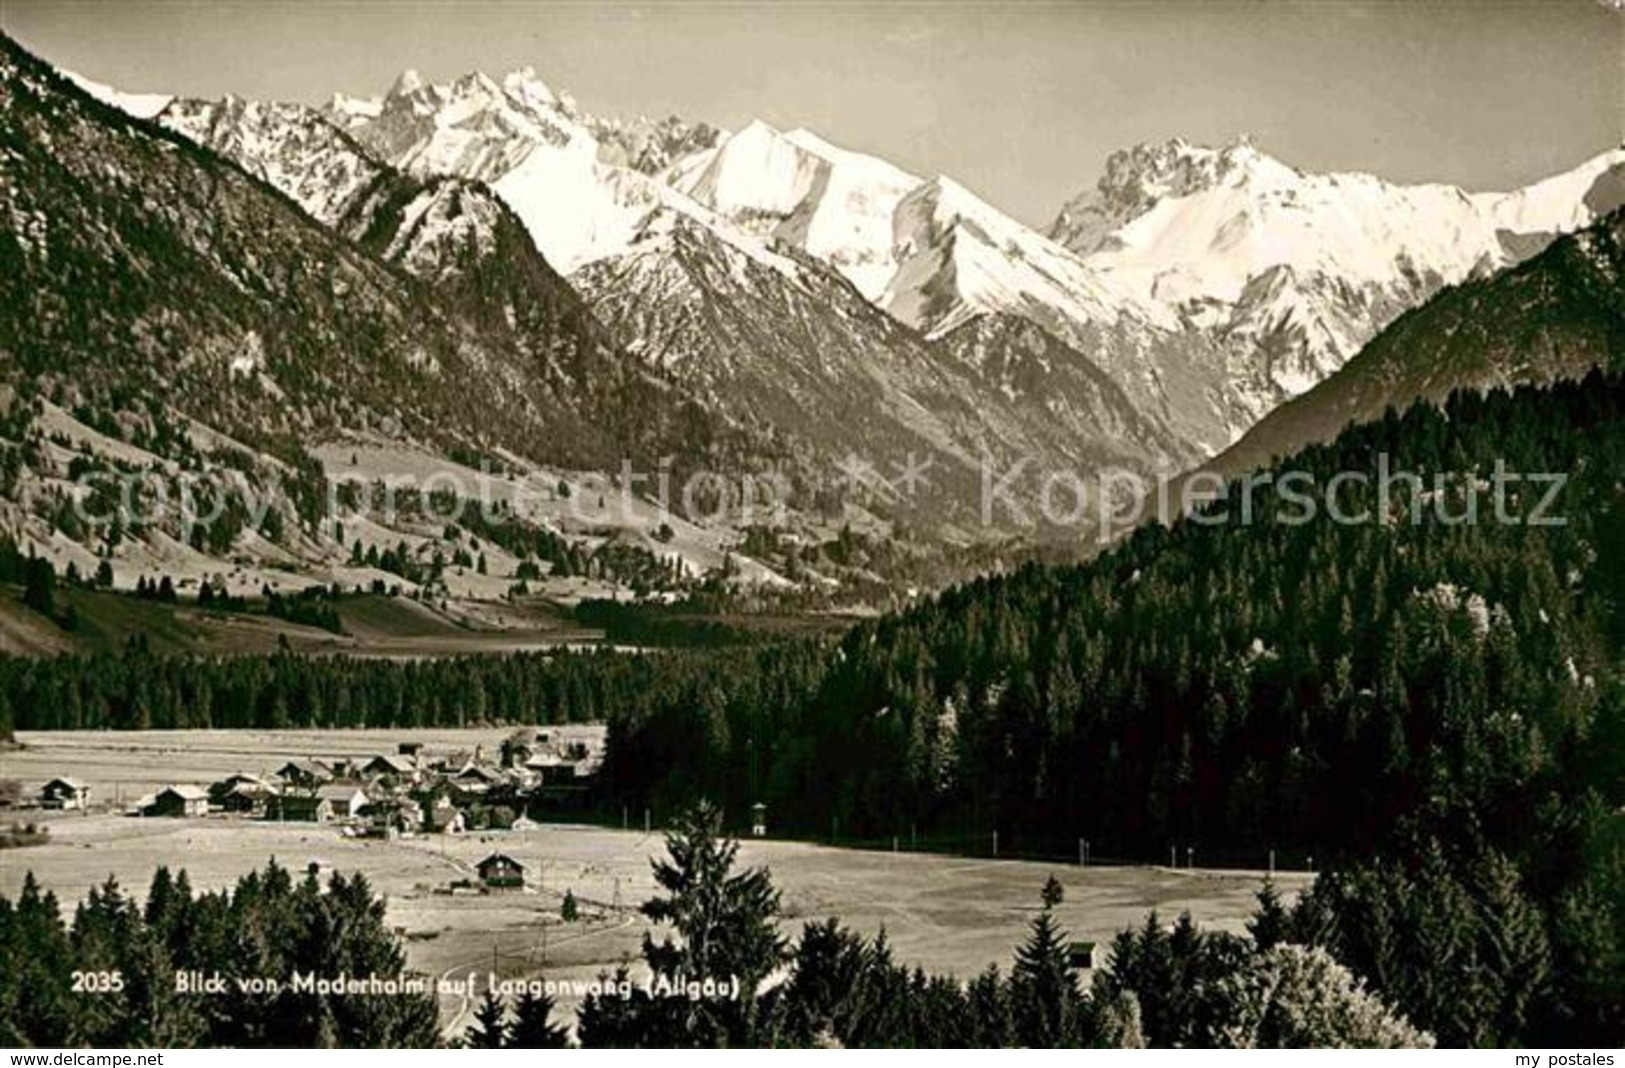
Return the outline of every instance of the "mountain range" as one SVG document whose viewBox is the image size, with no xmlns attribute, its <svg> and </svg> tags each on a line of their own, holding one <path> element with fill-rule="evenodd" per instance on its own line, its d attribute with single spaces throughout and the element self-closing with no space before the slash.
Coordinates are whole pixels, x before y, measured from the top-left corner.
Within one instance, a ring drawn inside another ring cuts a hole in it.
<svg viewBox="0 0 1625 1068">
<path fill-rule="evenodd" d="M 1013 315 L 1036 324 L 1117 384 L 1145 418 L 1166 431 L 1165 447 L 1138 457 L 1147 467 L 1174 467 L 1220 451 L 1275 405 L 1326 378 L 1390 321 L 1444 287 L 1509 267 L 1625 200 L 1625 151 L 1604 152 L 1563 174 L 1509 193 L 1471 193 L 1449 185 L 1400 186 L 1365 174 L 1312 174 L 1273 159 L 1244 139 L 1216 149 L 1174 141 L 1113 154 L 1097 187 L 1070 201 L 1041 235 L 946 176 L 919 176 L 882 158 L 841 148 L 807 129 L 782 132 L 758 120 L 733 133 L 674 118 L 621 123 L 590 116 L 527 68 L 496 78 L 476 72 L 446 83 L 429 83 L 408 71 L 382 97 L 333 99 L 323 113 L 380 159 L 415 175 L 453 175 L 489 183 L 523 220 L 545 257 L 573 280 L 628 346 L 667 366 L 686 362 L 718 379 L 732 380 L 737 368 L 727 353 L 706 352 L 637 310 L 664 302 L 671 283 L 657 281 L 648 260 L 673 256 L 667 234 L 682 225 L 727 249 L 726 255 L 796 273 L 781 255 L 792 250 L 841 274 L 865 300 L 934 342 L 981 317 Z M 646 294 L 628 293 L 635 278 L 648 281 Z"/>
<path fill-rule="evenodd" d="M 946 176 L 925 176 L 815 135 L 754 122 L 735 132 L 680 118 L 621 120 L 592 115 L 529 69 L 430 83 L 409 70 L 378 98 L 335 96 L 326 105 L 130 94 L 52 70 L 6 41 L 6 74 L 29 90 L 7 105 L 13 175 L 9 228 L 32 299 L 12 310 L 11 344 L 64 413 L 138 393 L 155 412 L 173 407 L 231 441 L 308 441 L 327 476 L 366 481 L 380 472 L 340 461 L 376 446 L 463 460 L 496 457 L 512 476 L 545 478 L 674 456 L 681 469 L 773 469 L 798 485 L 792 516 L 816 541 L 842 522 L 903 523 L 958 542 L 1034 535 L 977 522 L 986 471 L 1031 460 L 1036 471 L 1178 473 L 1232 449 L 1281 451 L 1310 424 L 1258 423 L 1277 408 L 1370 415 L 1366 405 L 1319 401 L 1358 351 L 1410 321 L 1407 313 L 1563 255 L 1554 240 L 1599 221 L 1625 201 L 1625 151 L 1605 152 L 1563 174 L 1507 194 L 1388 183 L 1367 174 L 1307 174 L 1242 141 L 1215 149 L 1174 141 L 1113 154 L 1097 186 L 1068 202 L 1042 234 Z M 727 515 L 679 532 L 695 568 L 737 546 L 741 521 Z M 1387 370 L 1384 405 L 1435 392 L 1455 374 Z M 118 304 L 86 304 L 79 281 L 112 263 Z M 1468 385 L 1559 373 L 1531 365 L 1509 371 L 1491 352 Z M 63 274 L 49 236 L 64 228 L 83 264 Z M 1420 363 L 1423 342 L 1386 342 L 1391 361 Z M 1336 414 L 1316 417 L 1314 435 L 1337 429 Z M 928 469 L 923 490 L 896 475 Z M 72 324 L 29 332 L 25 321 Z"/>
</svg>

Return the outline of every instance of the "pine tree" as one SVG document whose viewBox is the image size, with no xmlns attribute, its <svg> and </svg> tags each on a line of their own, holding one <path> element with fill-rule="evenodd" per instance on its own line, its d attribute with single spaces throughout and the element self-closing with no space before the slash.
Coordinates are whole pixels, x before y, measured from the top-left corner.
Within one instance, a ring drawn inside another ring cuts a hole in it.
<svg viewBox="0 0 1625 1068">
<path fill-rule="evenodd" d="M 80 1025 L 81 999 L 71 992 L 69 976 L 59 965 L 75 958 L 55 895 L 42 890 L 32 871 L 28 871 L 11 916 L 14 943 L 24 951 L 8 955 L 9 966 L 4 970 L 15 999 L 8 1028 L 22 1041 L 8 1044 L 59 1047 L 82 1045 L 86 1040 L 84 1030 Z"/>
<path fill-rule="evenodd" d="M 853 1044 L 852 1022 L 866 1016 L 868 989 L 864 981 L 870 958 L 863 939 L 832 918 L 826 921 L 806 924 L 792 959 L 792 973 L 783 995 L 787 1028 L 792 1041 L 806 1045 Z"/>
<path fill-rule="evenodd" d="M 1247 924 L 1247 929 L 1257 949 L 1266 950 L 1277 944 L 1288 940 L 1289 918 L 1273 879 L 1267 879 L 1255 896 L 1259 906 Z"/>
<path fill-rule="evenodd" d="M 739 843 L 721 837 L 721 812 L 704 801 L 679 817 L 665 841 L 669 859 L 651 862 L 656 885 L 666 894 L 643 903 L 643 914 L 655 922 L 670 924 L 675 934 L 657 944 L 644 935 L 643 957 L 657 979 L 673 983 L 736 979 L 739 983 L 739 1001 L 690 1001 L 685 998 L 660 998 L 677 1016 L 670 1023 L 679 1039 L 705 1047 L 722 1042 L 731 1045 L 751 1043 L 756 1023 L 756 988 L 782 960 L 786 950 L 774 924 L 778 914 L 778 893 L 764 867 L 733 873 L 734 860 L 739 856 Z"/>
<path fill-rule="evenodd" d="M 475 1020 L 464 1038 L 468 1048 L 481 1049 L 503 1049 L 508 1043 L 509 1027 L 507 1021 L 508 1012 L 505 1002 L 494 991 L 488 989 L 475 1015 Z"/>
<path fill-rule="evenodd" d="M 1474 895 L 1480 909 L 1478 958 L 1484 971 L 1484 988 L 1496 1002 L 1489 1020 L 1501 1045 L 1514 1042 L 1526 1034 L 1534 1010 L 1545 1000 L 1552 976 L 1551 951 L 1543 916 L 1520 889 L 1518 870 L 1504 857 L 1492 851 L 1475 864 Z"/>
<path fill-rule="evenodd" d="M 1067 954 L 1067 936 L 1057 925 L 1051 911 L 1046 907 L 1033 922 L 1028 940 L 1018 949 L 1011 980 L 1011 989 L 1017 1037 L 1022 1045 L 1040 1048 L 1063 1048 L 1079 1045 L 1079 996 L 1076 976 Z"/>
<path fill-rule="evenodd" d="M 40 557 L 30 557 L 25 567 L 24 578 L 24 604 L 31 609 L 46 616 L 55 615 L 55 601 L 56 577 L 50 561 Z"/>
<path fill-rule="evenodd" d="M 967 1010 L 970 1016 L 970 1045 L 977 1048 L 1008 1048 L 1015 1045 L 1015 1027 L 1008 985 L 995 965 L 990 965 L 968 985 L 966 992 Z"/>
<path fill-rule="evenodd" d="M 628 967 L 623 962 L 613 974 L 600 974 L 598 980 L 604 989 L 604 993 L 588 993 L 577 1013 L 577 1037 L 582 1047 L 591 1049 L 659 1047 L 664 1036 L 653 1026 L 658 1022 L 654 1012 L 654 1004 L 643 988 L 632 984 Z M 622 996 L 622 991 L 629 991 L 629 996 Z"/>
<path fill-rule="evenodd" d="M 509 1031 L 507 1044 L 509 1048 L 538 1049 L 553 1049 L 568 1048 L 568 1028 L 551 1022 L 551 1015 L 555 1007 L 553 999 L 545 994 L 534 994 L 527 989 L 516 1002 L 514 1019 Z"/>
<path fill-rule="evenodd" d="M 1569 1035 L 1578 1044 L 1618 1046 L 1625 1037 L 1625 906 L 1620 905 L 1620 893 L 1602 893 L 1589 881 L 1561 896 L 1554 910 L 1553 937 L 1557 961 L 1553 1021 L 1561 1034 Z"/>
</svg>

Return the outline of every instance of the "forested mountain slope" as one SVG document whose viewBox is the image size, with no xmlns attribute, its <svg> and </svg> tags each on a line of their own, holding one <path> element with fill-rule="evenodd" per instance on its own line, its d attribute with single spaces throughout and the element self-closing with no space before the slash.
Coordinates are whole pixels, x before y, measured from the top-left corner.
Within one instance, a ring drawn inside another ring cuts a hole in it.
<svg viewBox="0 0 1625 1068">
<path fill-rule="evenodd" d="M 279 169 L 249 171 L 172 131 L 104 104 L 10 40 L 0 36 L 0 358 L 0 531 L 85 578 L 108 562 L 119 589 L 166 577 L 195 585 L 206 578 L 255 593 L 265 584 L 362 586 L 403 580 L 415 594 L 467 545 L 447 524 L 419 524 L 409 507 L 344 532 L 327 505 L 332 476 L 360 486 L 407 471 L 448 471 L 463 498 L 476 496 L 480 469 L 545 488 L 516 522 L 528 544 L 542 538 L 590 556 L 629 528 L 634 540 L 659 527 L 652 507 L 565 532 L 546 498 L 573 472 L 617 472 L 625 459 L 648 469 L 670 457 L 677 471 L 773 464 L 779 450 L 688 401 L 678 385 L 617 346 L 568 284 L 546 263 L 511 210 L 477 183 L 407 177 L 354 154 L 338 170 L 356 181 L 326 207 L 335 229 L 317 220 L 268 179 L 297 170 L 301 154 L 351 143 L 319 117 L 245 110 L 232 130 L 262 140 L 285 134 Z M 689 579 L 719 564 L 736 532 L 724 526 L 697 532 L 674 519 L 678 538 L 662 553 L 639 542 L 639 557 L 673 571 L 669 555 L 685 556 Z M 182 486 L 226 518 L 203 526 L 152 499 L 181 500 Z M 407 542 L 418 559 L 387 574 L 365 563 L 364 551 L 402 553 Z M 498 582 L 473 592 L 497 598 L 518 578 L 516 558 Z M 135 480 L 139 509 L 105 501 Z M 220 129 L 200 111 L 187 111 L 205 131 Z"/>
<path fill-rule="evenodd" d="M 85 402 L 117 410 L 119 397 L 145 392 L 246 441 L 296 439 L 317 429 L 378 424 L 391 415 L 422 436 L 474 438 L 480 428 L 517 435 L 544 425 L 516 355 L 486 347 L 392 270 L 323 230 L 287 200 L 211 153 L 97 102 L 8 40 L 0 40 L 0 135 L 4 138 L 0 169 L 9 217 L 0 237 L 0 269 L 9 297 L 0 316 L 0 339 L 16 375 L 60 378 Z"/>
</svg>

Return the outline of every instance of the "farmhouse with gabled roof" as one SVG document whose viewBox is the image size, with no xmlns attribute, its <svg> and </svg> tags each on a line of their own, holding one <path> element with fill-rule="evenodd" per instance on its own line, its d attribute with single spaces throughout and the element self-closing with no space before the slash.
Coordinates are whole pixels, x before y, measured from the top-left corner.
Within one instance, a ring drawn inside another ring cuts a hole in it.
<svg viewBox="0 0 1625 1068">
<path fill-rule="evenodd" d="M 511 889 L 522 888 L 524 884 L 524 865 L 510 856 L 500 853 L 493 853 L 479 862 L 476 868 L 482 883 L 487 889 Z"/>
<path fill-rule="evenodd" d="M 141 810 L 141 815 L 148 817 L 200 817 L 208 814 L 209 808 L 209 797 L 207 791 L 200 787 L 188 784 L 175 784 L 158 791 Z"/>
<path fill-rule="evenodd" d="M 332 780 L 334 775 L 331 769 L 319 761 L 308 759 L 295 759 L 287 762 L 276 770 L 275 774 L 288 784 L 299 787 L 310 788 Z"/>
<path fill-rule="evenodd" d="M 88 806 L 90 795 L 90 787 L 80 780 L 69 777 L 58 777 L 45 784 L 40 793 L 40 804 L 42 808 L 68 810 L 84 809 Z"/>
</svg>

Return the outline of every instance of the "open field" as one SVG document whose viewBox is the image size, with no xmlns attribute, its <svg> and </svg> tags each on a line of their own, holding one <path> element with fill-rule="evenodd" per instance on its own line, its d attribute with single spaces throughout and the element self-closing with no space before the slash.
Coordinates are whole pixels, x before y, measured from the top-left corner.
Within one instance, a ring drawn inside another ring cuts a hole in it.
<svg viewBox="0 0 1625 1068">
<path fill-rule="evenodd" d="M 111 874 L 128 890 L 142 895 L 157 864 L 187 869 L 196 888 L 222 888 L 272 857 L 289 867 L 362 871 L 388 899 L 388 917 L 406 939 L 411 966 L 435 977 L 477 970 L 481 985 L 492 967 L 501 975 L 587 980 L 626 957 L 635 957 L 648 925 L 636 908 L 654 890 L 648 861 L 664 848 L 659 834 L 551 824 L 530 830 L 383 840 L 348 838 L 333 824 L 259 822 L 222 815 L 196 819 L 140 819 L 104 812 L 28 813 L 51 827 L 50 844 L 0 853 L 0 893 L 15 895 L 29 869 L 69 907 Z M 1052 871 L 1067 889 L 1058 915 L 1076 938 L 1104 942 L 1154 908 L 1169 918 L 1186 909 L 1203 924 L 1239 931 L 1250 912 L 1260 873 L 1102 867 L 841 849 L 803 843 L 750 839 L 741 849 L 744 863 L 768 866 L 782 892 L 786 934 L 796 934 L 802 923 L 834 915 L 866 934 L 885 930 L 900 960 L 967 978 L 993 962 L 1006 969 L 1038 906 L 1038 888 Z M 30 794 L 53 775 L 70 774 L 90 784 L 96 808 L 119 797 L 125 802 L 166 782 L 206 784 L 235 771 L 267 771 L 287 758 L 392 753 L 398 741 L 420 741 L 430 753 L 495 749 L 511 727 L 467 730 L 40 732 L 22 734 L 23 750 L 0 753 L 0 778 L 19 779 Z M 525 863 L 529 885 L 524 892 L 484 896 L 443 893 L 451 881 L 471 875 L 476 861 L 498 849 Z M 557 913 L 566 888 L 583 904 L 581 921 L 564 925 Z M 448 1029 L 466 1024 L 466 999 L 449 996 L 443 1005 Z M 1289 895 L 1306 885 L 1308 876 L 1283 872 L 1276 880 Z M 589 732 L 600 728 L 580 726 L 552 730 Z"/>
<path fill-rule="evenodd" d="M 109 875 L 140 895 L 157 864 L 185 868 L 198 888 L 220 888 L 272 857 L 299 871 L 310 865 L 364 873 L 388 899 L 388 918 L 406 938 L 411 966 L 435 977 L 477 971 L 482 990 L 486 973 L 587 980 L 626 957 L 635 957 L 648 924 L 635 909 L 653 890 L 648 861 L 663 850 L 659 835 L 577 826 L 543 826 L 534 830 L 384 841 L 345 838 L 333 826 L 245 821 L 221 817 L 187 820 L 69 814 L 50 816 L 51 844 L 0 854 L 0 892 L 14 896 L 29 869 L 69 906 Z M 1059 916 L 1075 937 L 1103 942 L 1154 907 L 1169 917 L 1187 909 L 1203 924 L 1239 931 L 1262 879 L 1257 873 L 1092 867 L 859 851 L 769 840 L 744 844 L 743 862 L 768 866 L 783 894 L 786 932 L 793 935 L 804 921 L 835 915 L 870 935 L 884 928 L 899 959 L 968 978 L 991 962 L 1006 968 L 1037 907 L 1037 890 L 1050 872 L 1067 888 Z M 527 864 L 531 884 L 523 893 L 452 897 L 433 890 L 471 873 L 473 863 L 497 849 Z M 583 919 L 572 925 L 560 922 L 557 911 L 565 888 L 583 901 Z M 469 1005 L 454 996 L 443 1003 L 448 1029 L 464 1025 Z M 1290 873 L 1277 878 L 1285 891 L 1297 892 L 1308 877 Z"/>
</svg>

